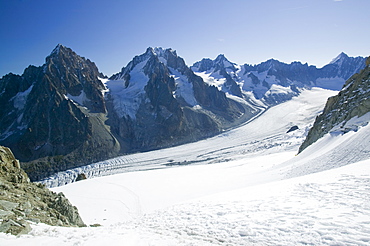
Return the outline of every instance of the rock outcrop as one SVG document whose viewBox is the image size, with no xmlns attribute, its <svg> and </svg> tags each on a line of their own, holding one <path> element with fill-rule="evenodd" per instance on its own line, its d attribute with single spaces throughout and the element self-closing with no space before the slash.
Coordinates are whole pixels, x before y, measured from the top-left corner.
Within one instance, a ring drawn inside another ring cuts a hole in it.
<svg viewBox="0 0 370 246">
<path fill-rule="evenodd" d="M 50 225 L 63 226 L 85 226 L 79 215 L 76 207 L 72 206 L 62 193 L 57 194 L 51 191 L 40 184 L 31 183 L 26 173 L 20 167 L 19 161 L 15 159 L 14 155 L 9 148 L 0 146 L 0 232 L 10 233 L 15 235 L 26 234 L 31 230 L 30 223 L 45 223 Z"/>
<path fill-rule="evenodd" d="M 368 58 L 366 62 L 366 67 L 357 74 L 353 75 L 350 79 L 348 79 L 339 94 L 333 97 L 329 98 L 324 109 L 322 114 L 317 117 L 313 126 L 310 130 L 304 142 L 300 147 L 299 152 L 301 152 L 310 145 L 326 134 L 332 131 L 338 131 L 342 133 L 345 133 L 352 130 L 356 130 L 360 125 L 348 123 L 355 117 L 361 117 L 370 111 L 370 58 Z M 369 122 L 363 122 L 360 124 L 366 124 Z"/>
</svg>

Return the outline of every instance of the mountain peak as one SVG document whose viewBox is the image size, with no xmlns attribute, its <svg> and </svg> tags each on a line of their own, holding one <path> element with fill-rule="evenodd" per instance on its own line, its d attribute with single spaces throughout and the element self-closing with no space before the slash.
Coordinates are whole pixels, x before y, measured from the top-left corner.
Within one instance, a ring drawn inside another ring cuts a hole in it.
<svg viewBox="0 0 370 246">
<path fill-rule="evenodd" d="M 58 44 L 53 50 L 50 55 L 57 54 L 59 54 L 61 51 L 62 50 L 67 48 L 61 44 Z"/>
<path fill-rule="evenodd" d="M 226 58 L 224 54 L 220 54 L 220 56 L 219 54 L 215 60 L 214 59 L 214 64 L 217 66 L 215 67 L 220 66 L 218 69 L 222 68 L 221 67 L 225 68 L 229 68 L 233 70 L 236 70 L 236 66 L 237 64 L 231 62 Z"/>
<path fill-rule="evenodd" d="M 220 61 L 227 60 L 227 59 L 224 54 L 219 54 L 215 60 L 216 61 Z"/>
<path fill-rule="evenodd" d="M 145 54 L 149 54 L 154 55 L 160 57 L 166 57 L 166 54 L 171 53 L 176 56 L 177 56 L 176 51 L 171 49 L 172 48 L 169 48 L 165 49 L 161 47 L 148 47 L 145 53 Z"/>
<path fill-rule="evenodd" d="M 329 63 L 332 64 L 340 63 L 340 61 L 344 61 L 342 60 L 349 58 L 348 55 L 343 52 L 342 52 Z"/>
</svg>

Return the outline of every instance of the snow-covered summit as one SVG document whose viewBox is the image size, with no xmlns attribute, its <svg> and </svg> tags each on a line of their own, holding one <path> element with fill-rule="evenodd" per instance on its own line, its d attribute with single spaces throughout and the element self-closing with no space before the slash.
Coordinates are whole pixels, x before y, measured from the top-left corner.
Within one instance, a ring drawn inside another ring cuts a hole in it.
<svg viewBox="0 0 370 246">
<path fill-rule="evenodd" d="M 220 54 L 214 60 L 208 59 L 210 58 L 205 58 L 198 62 L 194 63 L 191 67 L 192 70 L 196 72 L 205 72 L 209 73 L 213 72 L 219 72 L 219 71 L 224 69 L 228 69 L 235 72 L 238 68 L 238 64 L 230 62 L 225 56 L 224 54 Z"/>
<path fill-rule="evenodd" d="M 314 66 L 309 66 L 307 63 L 295 62 L 288 64 L 281 62 L 275 59 L 271 59 L 256 65 L 245 64 L 241 66 L 227 60 L 223 54 L 219 55 L 214 61 L 208 58 L 195 63 L 191 68 L 208 83 L 215 86 L 220 90 L 237 96 L 244 97 L 252 92 L 252 94 L 256 99 L 261 100 L 269 105 L 283 102 L 290 99 L 298 93 L 300 89 L 307 87 L 312 87 L 317 86 L 325 89 L 340 90 L 347 79 L 355 73 L 365 66 L 365 58 L 361 57 L 352 58 L 347 56 L 344 52 L 337 57 L 331 63 L 322 68 L 317 68 Z M 274 90 L 270 90 L 273 86 Z"/>
<path fill-rule="evenodd" d="M 336 64 L 341 65 L 341 64 L 343 61 L 344 60 L 349 58 L 347 54 L 343 52 L 341 52 L 338 56 L 333 59 L 329 64 Z"/>
<path fill-rule="evenodd" d="M 202 137 L 214 134 L 220 131 L 225 123 L 232 121 L 243 114 L 243 110 L 214 87 L 208 85 L 187 66 L 183 58 L 177 55 L 176 50 L 150 47 L 143 54 L 136 56 L 120 72 L 104 82 L 107 88 L 106 95 L 107 105 L 111 105 L 112 118 L 117 122 L 124 121 L 126 125 L 115 126 L 115 131 L 121 138 L 129 136 L 129 143 L 134 149 L 157 148 L 189 141 L 193 141 Z"/>
</svg>

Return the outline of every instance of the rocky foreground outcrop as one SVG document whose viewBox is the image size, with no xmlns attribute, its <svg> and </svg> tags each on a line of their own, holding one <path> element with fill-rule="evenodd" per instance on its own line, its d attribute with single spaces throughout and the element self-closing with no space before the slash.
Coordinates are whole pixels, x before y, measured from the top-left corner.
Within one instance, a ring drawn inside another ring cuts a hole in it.
<svg viewBox="0 0 370 246">
<path fill-rule="evenodd" d="M 15 159 L 14 155 L 9 148 L 0 146 L 0 232 L 10 233 L 14 235 L 26 234 L 31 230 L 30 223 L 42 223 L 59 226 L 85 226 L 77 210 L 62 193 L 56 193 L 49 190 L 40 184 L 31 183 L 26 173 L 20 167 L 19 161 Z"/>
<path fill-rule="evenodd" d="M 334 130 L 344 133 L 354 130 L 356 131 L 359 126 L 357 125 L 348 124 L 349 121 L 355 117 L 361 117 L 370 111 L 370 56 L 366 62 L 366 67 L 357 74 L 354 74 L 351 78 L 347 80 L 339 94 L 328 99 L 328 100 L 322 114 L 317 117 L 313 126 L 310 130 L 303 144 L 300 146 L 299 153 L 323 136 Z"/>
</svg>

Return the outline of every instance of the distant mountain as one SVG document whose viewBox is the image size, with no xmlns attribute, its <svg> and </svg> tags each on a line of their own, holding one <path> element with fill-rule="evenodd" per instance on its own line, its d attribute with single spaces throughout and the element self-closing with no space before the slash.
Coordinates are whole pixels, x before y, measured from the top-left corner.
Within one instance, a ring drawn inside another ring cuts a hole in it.
<svg viewBox="0 0 370 246">
<path fill-rule="evenodd" d="M 298 94 L 301 88 L 317 86 L 325 89 L 340 90 L 347 79 L 352 75 L 360 71 L 365 65 L 365 58 L 361 57 L 352 58 L 342 53 L 330 63 L 322 68 L 318 68 L 297 62 L 289 64 L 283 63 L 273 59 L 261 63 L 257 65 L 238 65 L 227 60 L 224 55 L 220 55 L 214 60 L 206 58 L 196 63 L 191 67 L 193 71 L 204 79 L 208 83 L 216 86 L 221 90 L 227 93 L 240 97 L 244 94 L 251 92 L 254 97 L 268 105 L 274 105 L 290 99 Z"/>
<path fill-rule="evenodd" d="M 207 84 L 199 77 L 195 75 L 191 69 L 187 67 L 183 59 L 170 49 L 154 48 L 148 48 L 144 54 L 137 56 L 117 74 L 113 75 L 110 79 L 105 81 L 108 90 L 106 94 L 107 104 L 111 106 L 110 117 L 113 132 L 132 150 L 145 150 L 165 147 L 196 140 L 216 134 L 247 112 L 238 102 L 228 99 L 225 94 L 214 87 Z"/>
<path fill-rule="evenodd" d="M 11 74 L 4 76 L 0 81 L 0 132 L 0 143 L 11 148 L 17 158 L 24 163 L 34 161 L 31 163 L 22 165 L 33 181 L 49 174 L 87 163 L 115 156 L 120 152 L 119 142 L 113 137 L 105 123 L 106 108 L 103 93 L 105 87 L 98 78 L 103 76 L 98 70 L 94 63 L 87 59 L 81 57 L 68 48 L 59 44 L 46 59 L 45 64 L 40 67 L 29 66 L 24 72 L 22 76 Z"/>
<path fill-rule="evenodd" d="M 176 51 L 148 48 L 144 54 L 136 57 L 119 73 L 106 80 L 96 66 L 89 60 L 79 56 L 69 48 L 58 45 L 46 59 L 45 65 L 39 67 L 29 66 L 22 75 L 7 74 L 0 81 L 0 144 L 11 148 L 32 180 L 38 180 L 55 172 L 110 158 L 122 154 L 166 147 L 197 140 L 214 135 L 227 128 L 241 117 L 252 116 L 257 112 L 226 97 L 224 93 L 205 83 L 186 66 L 183 59 L 177 56 Z"/>
<path fill-rule="evenodd" d="M 240 97 L 242 97 L 242 92 L 241 88 L 237 83 L 239 80 L 237 72 L 241 69 L 237 64 L 231 62 L 222 54 L 213 60 L 206 58 L 201 61 L 194 64 L 191 69 L 199 75 L 203 77 L 207 83 L 213 85 L 217 86 L 220 90 L 233 95 Z"/>
<path fill-rule="evenodd" d="M 366 62 L 366 67 L 357 74 L 353 75 L 350 79 L 347 80 L 342 90 L 336 96 L 329 98 L 322 114 L 317 117 L 313 126 L 310 130 L 307 137 L 298 151 L 301 152 L 310 145 L 326 134 L 328 133 L 337 134 L 342 134 L 351 131 L 357 131 L 359 127 L 368 124 L 370 120 L 370 58 L 368 58 Z M 339 60 L 334 60 L 334 63 L 342 62 Z"/>
<path fill-rule="evenodd" d="M 45 64 L 39 67 L 29 66 L 22 75 L 9 74 L 0 78 L 0 144 L 11 148 L 32 180 L 39 180 L 56 172 L 88 164 L 124 154 L 162 148 L 199 140 L 219 133 L 224 130 L 241 124 L 255 116 L 267 107 L 288 100 L 299 93 L 301 88 L 313 86 L 328 88 L 341 87 L 345 79 L 362 67 L 363 58 L 351 58 L 342 53 L 334 61 L 321 69 L 296 62 L 288 65 L 275 60 L 270 60 L 255 66 L 247 65 L 240 66 L 227 60 L 224 55 L 219 55 L 215 60 L 204 59 L 189 68 L 173 49 L 148 48 L 144 54 L 135 57 L 121 71 L 108 79 L 98 70 L 94 63 L 62 45 L 58 45 L 46 59 Z"/>
</svg>

